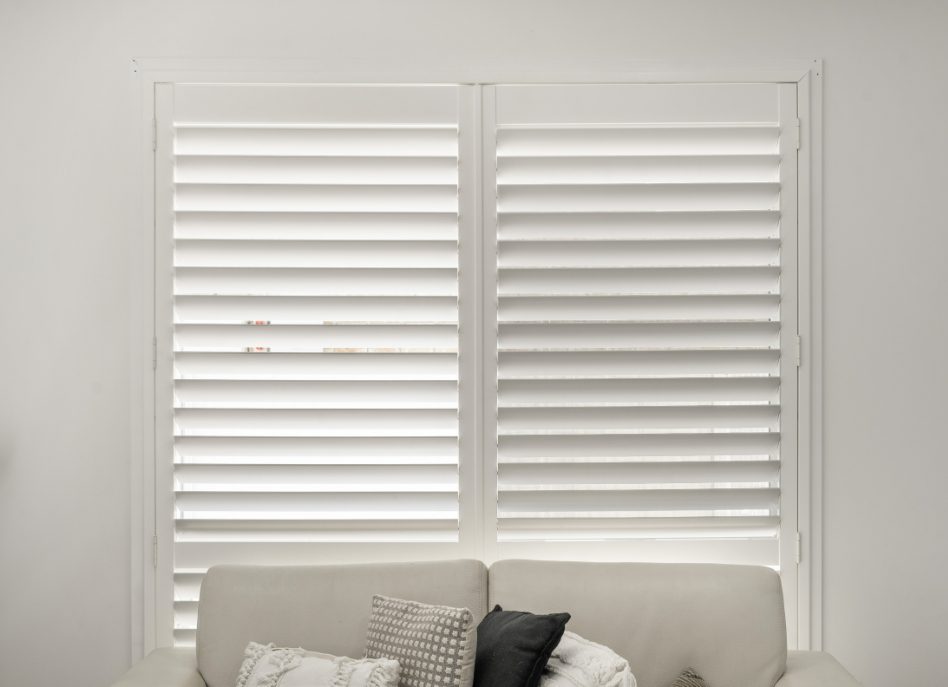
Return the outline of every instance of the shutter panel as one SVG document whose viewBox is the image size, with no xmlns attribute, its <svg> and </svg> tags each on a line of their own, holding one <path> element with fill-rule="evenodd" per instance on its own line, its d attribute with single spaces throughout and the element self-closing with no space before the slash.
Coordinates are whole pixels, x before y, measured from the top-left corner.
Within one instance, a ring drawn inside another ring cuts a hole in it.
<svg viewBox="0 0 948 687">
<path fill-rule="evenodd" d="M 780 353 L 786 326 L 795 332 L 795 312 L 780 300 L 791 253 L 781 246 L 795 237 L 795 215 L 782 222 L 782 197 L 794 199 L 781 168 L 790 138 L 781 134 L 779 86 L 747 85 L 497 86 L 484 100 L 493 138 L 496 227 L 496 472 L 497 556 L 576 554 L 576 542 L 597 555 L 722 560 L 778 565 L 781 433 L 795 429 L 779 411 L 783 384 L 795 384 L 795 372 Z M 642 540 L 679 540 L 674 551 Z M 707 543 L 719 540 L 733 540 L 720 550 Z M 698 543 L 687 550 L 681 539 Z"/>
<path fill-rule="evenodd" d="M 174 94 L 173 300 L 174 624 L 177 643 L 192 643 L 201 574 L 216 563 L 315 562 L 386 556 L 385 545 L 403 546 L 401 557 L 418 556 L 417 545 L 457 543 L 459 528 L 458 441 L 458 87 L 394 86 L 269 86 L 177 85 Z"/>
</svg>

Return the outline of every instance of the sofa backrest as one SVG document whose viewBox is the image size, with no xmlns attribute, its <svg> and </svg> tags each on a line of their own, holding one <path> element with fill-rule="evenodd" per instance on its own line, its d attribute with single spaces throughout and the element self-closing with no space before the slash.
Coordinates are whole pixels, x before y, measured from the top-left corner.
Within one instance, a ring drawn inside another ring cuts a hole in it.
<svg viewBox="0 0 948 687">
<path fill-rule="evenodd" d="M 771 568 L 723 565 L 568 562 L 505 560 L 494 563 L 489 570 L 489 606 L 540 613 L 566 611 L 573 614 L 567 628 L 588 639 L 607 645 L 629 661 L 639 687 L 667 687 L 684 668 L 693 667 L 711 685 L 731 685 L 735 687 L 772 687 L 785 670 L 787 653 L 786 627 L 780 578 Z"/>
<path fill-rule="evenodd" d="M 459 560 L 436 562 L 315 566 L 216 566 L 206 574 L 200 595 L 197 636 L 198 667 L 209 687 L 233 687 L 248 641 L 267 642 L 356 657 L 363 655 L 372 595 L 376 594 L 469 608 L 478 620 L 497 603 L 510 610 L 572 613 L 569 630 L 608 646 L 629 660 L 639 687 L 666 687 L 685 667 L 693 667 L 713 685 L 771 687 L 785 670 L 787 650 L 782 592 L 778 574 L 767 568 L 722 565 L 570 562 L 507 560 L 494 563 L 488 571 L 480 561 Z"/>
<path fill-rule="evenodd" d="M 478 622 L 486 612 L 487 569 L 480 561 L 456 560 L 452 561 L 382 564 L 285 567 L 255 566 L 218 566 L 210 568 L 203 581 L 199 604 L 197 634 L 197 654 L 198 668 L 209 687 L 234 687 L 244 650 L 249 641 L 272 642 L 279 646 L 302 647 L 338 655 L 363 656 L 372 595 L 378 594 L 470 609 Z"/>
</svg>

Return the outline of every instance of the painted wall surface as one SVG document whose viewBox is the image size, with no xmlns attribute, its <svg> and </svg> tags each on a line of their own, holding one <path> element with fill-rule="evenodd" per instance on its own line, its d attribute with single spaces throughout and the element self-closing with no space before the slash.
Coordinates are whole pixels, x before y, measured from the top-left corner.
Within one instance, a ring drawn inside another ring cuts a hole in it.
<svg viewBox="0 0 948 687">
<path fill-rule="evenodd" d="M 948 646 L 948 511 L 944 389 L 948 387 L 948 224 L 945 219 L 948 143 L 948 3 L 802 0 L 790 3 L 731 0 L 593 1 L 263 0 L 0 0 L 0 414 L 0 680 L 3 684 L 101 686 L 120 675 L 131 661 L 130 428 L 137 411 L 132 398 L 129 285 L 138 268 L 128 262 L 131 239 L 139 230 L 140 175 L 135 146 L 142 116 L 129 74 L 131 57 L 307 58 L 341 68 L 406 67 L 554 69 L 563 64 L 617 65 L 626 60 L 763 60 L 822 57 L 825 61 L 824 151 L 825 467 L 824 645 L 869 686 L 942 683 L 944 646 Z"/>
</svg>

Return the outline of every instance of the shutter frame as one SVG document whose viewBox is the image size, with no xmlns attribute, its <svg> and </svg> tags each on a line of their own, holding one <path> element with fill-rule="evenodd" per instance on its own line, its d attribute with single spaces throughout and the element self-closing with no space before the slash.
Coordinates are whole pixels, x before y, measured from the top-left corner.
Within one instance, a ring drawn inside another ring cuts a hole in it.
<svg viewBox="0 0 948 687">
<path fill-rule="evenodd" d="M 674 548 L 666 548 L 665 543 L 671 540 L 647 538 L 630 542 L 621 539 L 608 541 L 608 548 L 595 543 L 578 547 L 547 546 L 541 541 L 538 546 L 527 536 L 523 542 L 517 542 L 517 548 L 506 547 L 505 551 L 517 556 L 566 557 L 582 556 L 609 559 L 647 558 L 651 556 L 668 560 L 686 560 L 690 558 L 715 559 L 715 554 L 705 541 L 700 539 L 687 542 L 673 541 Z M 717 226 L 708 220 L 715 219 L 713 215 L 698 217 L 700 213 L 689 212 L 677 214 L 665 212 L 661 235 L 649 230 L 649 224 L 637 224 L 634 220 L 640 216 L 630 213 L 620 218 L 625 226 L 633 226 L 636 238 L 644 241 L 669 240 L 683 237 L 699 219 L 703 226 Z M 309 235 L 300 229 L 301 214 L 286 213 L 287 217 L 281 217 L 281 240 L 339 240 L 343 236 L 348 240 L 371 240 L 378 235 L 369 218 L 357 230 L 357 235 L 353 235 L 351 228 L 338 225 L 336 229 L 318 236 Z M 467 402 L 469 410 L 472 402 L 471 395 L 485 404 L 480 407 L 482 417 L 472 423 L 462 417 L 462 424 L 468 423 L 466 434 L 468 442 L 479 442 L 481 435 L 470 431 L 471 424 L 476 425 L 480 421 L 485 427 L 485 451 L 490 452 L 491 436 L 497 433 L 491 430 L 492 422 L 490 416 L 495 412 L 495 399 L 491 397 L 491 380 L 497 377 L 490 372 L 496 366 L 491 362 L 489 352 L 484 361 L 479 361 L 487 376 L 483 381 L 485 393 L 472 393 L 469 385 L 467 401 L 461 401 L 462 406 Z M 472 192 L 462 196 L 461 203 L 468 211 L 467 215 L 462 211 L 461 226 L 468 240 L 476 236 L 476 231 L 470 231 L 472 218 L 478 211 L 482 212 L 485 222 L 490 222 L 493 209 L 489 191 L 492 174 L 490 170 L 480 169 L 479 164 L 476 173 L 481 175 L 486 182 L 482 184 L 488 192 L 483 194 Z M 482 110 L 486 121 L 491 118 L 494 87 L 483 87 L 474 86 L 466 88 L 470 93 L 460 115 L 469 124 L 478 125 Z M 752 211 L 743 213 L 739 222 L 736 216 L 729 219 L 731 233 L 726 238 L 736 240 L 745 239 L 749 228 L 762 225 L 785 213 L 782 196 L 780 210 Z M 637 317 L 636 322 L 653 323 L 655 318 L 650 319 L 645 315 L 653 315 L 661 300 L 681 302 L 688 297 L 694 301 L 702 298 L 693 293 L 675 293 L 667 291 L 636 296 L 636 313 L 642 312 L 642 317 Z M 475 312 L 483 305 L 485 311 L 490 311 L 496 295 L 488 282 L 493 268 L 488 264 L 483 274 L 488 277 L 476 297 L 459 304 L 460 311 Z M 752 442 L 764 451 L 769 443 L 777 440 L 772 435 L 764 434 L 754 436 L 732 435 L 708 436 L 724 445 L 736 446 L 738 450 L 749 450 L 747 444 Z M 158 349 L 156 356 L 156 365 L 159 371 L 159 388 L 161 384 L 161 369 L 167 367 L 168 339 L 165 332 L 160 331 L 161 313 L 165 305 L 161 301 L 161 281 L 163 277 L 159 274 L 157 278 L 158 283 L 156 309 L 159 324 Z M 756 290 L 741 295 L 740 307 L 745 311 L 758 315 L 772 306 L 774 295 Z M 470 125 L 467 130 L 468 140 L 463 149 L 469 153 L 474 152 L 476 156 L 469 156 L 468 160 L 476 160 L 477 148 L 481 147 L 485 159 L 490 159 L 493 150 L 491 144 L 492 134 L 489 130 L 489 122 L 485 122 L 483 136 L 470 136 Z M 552 239 L 556 241 L 569 240 L 569 224 L 577 219 L 581 213 L 561 213 L 543 219 L 546 227 L 554 227 L 559 233 Z M 160 523 L 164 523 L 163 512 L 171 512 L 169 497 L 160 487 L 171 483 L 168 474 L 162 472 L 166 466 L 157 463 L 156 468 L 158 472 L 156 483 L 159 487 L 156 497 L 157 516 Z M 484 497 L 476 509 L 485 511 L 483 521 L 485 529 L 491 529 L 490 510 L 497 504 L 491 489 L 490 466 L 484 476 L 483 490 L 479 484 L 477 488 Z M 507 225 L 509 240 L 537 241 L 537 227 L 519 217 L 517 222 L 510 221 Z M 380 546 L 379 554 L 391 559 L 422 558 L 430 556 L 430 551 L 413 546 L 395 547 Z M 580 325 L 602 323 L 611 321 L 607 313 L 598 313 L 586 319 L 588 302 L 584 302 L 582 294 L 575 294 L 573 301 L 582 315 L 576 318 L 575 323 Z M 286 316 L 293 317 L 295 305 L 313 295 L 285 294 L 280 296 L 273 296 L 275 308 Z M 532 293 L 517 294 L 519 300 L 520 319 L 510 316 L 511 323 L 516 322 L 523 324 L 531 323 L 530 317 L 525 318 L 521 315 L 525 309 L 550 298 L 544 294 Z M 162 149 L 167 153 L 168 134 L 160 120 L 156 125 L 156 179 L 162 180 Z M 784 381 L 777 387 L 782 396 L 786 389 L 786 370 L 778 368 L 778 372 L 754 380 L 762 385 L 754 387 L 754 394 L 766 395 L 773 380 Z M 477 332 L 474 337 L 467 333 L 468 347 L 472 338 L 480 338 L 489 347 L 494 343 L 490 327 L 491 320 L 503 319 L 511 308 L 506 308 L 497 313 L 491 315 L 485 312 L 484 320 L 488 325 L 483 332 Z M 477 252 L 468 243 L 469 250 L 462 253 L 461 259 L 465 266 L 462 270 L 461 280 L 471 279 L 471 275 L 479 271 Z M 243 212 L 238 216 L 226 218 L 235 226 L 240 225 L 240 235 L 233 238 L 246 238 L 247 233 L 253 231 L 253 222 L 260 219 L 251 212 Z M 273 561 L 291 563 L 306 557 L 305 551 L 288 542 L 276 554 Z M 164 600 L 167 596 L 169 608 L 171 604 L 171 580 L 158 579 L 159 634 L 164 632 L 162 618 Z M 172 546 L 165 546 L 167 532 L 162 524 L 159 528 L 162 545 L 157 549 L 156 558 L 160 578 L 166 568 Z M 437 240 L 445 225 L 433 222 L 412 235 L 411 240 Z M 603 223 L 597 230 L 597 240 L 623 242 L 632 236 L 617 236 L 616 227 Z M 168 222 L 167 217 L 163 216 L 167 204 L 162 202 L 166 192 L 159 183 L 155 190 L 156 206 L 156 216 L 159 226 Z M 198 568 L 181 568 L 181 581 L 174 579 L 174 588 L 188 589 L 187 580 L 193 578 L 200 579 L 201 572 Z M 525 381 L 509 374 L 497 381 L 501 396 L 507 391 L 519 389 L 515 385 Z M 738 552 L 728 559 L 733 562 L 757 562 L 761 557 L 749 552 Z M 156 111 L 161 119 L 162 111 L 161 92 L 165 87 L 169 90 L 175 86 L 171 84 L 159 84 L 155 91 Z M 207 238 L 208 227 L 191 223 L 191 238 L 199 240 Z M 480 252 L 486 256 L 493 255 L 495 238 L 485 234 Z M 471 374 L 478 365 L 461 366 L 460 375 L 481 385 L 481 381 Z M 780 86 L 781 91 L 793 91 L 792 119 L 796 121 L 795 100 L 797 86 L 794 82 Z M 784 339 L 790 335 L 790 320 L 781 316 L 782 338 L 781 346 L 787 351 Z M 795 492 L 791 491 L 782 495 L 784 514 L 788 505 L 796 509 Z M 489 537 L 482 552 L 485 558 L 498 558 L 498 548 L 490 544 Z M 704 296 L 709 301 L 716 299 L 719 307 L 726 310 L 735 307 L 734 302 L 726 302 L 718 296 Z M 569 384 L 579 381 L 567 374 L 548 381 L 559 384 Z M 228 306 L 233 313 L 240 310 L 240 296 L 234 296 Z M 438 295 L 432 293 L 431 298 L 442 302 L 454 300 L 451 294 Z M 630 298 L 628 293 L 618 291 L 609 295 L 616 301 Z M 346 294 L 334 294 L 338 308 L 345 307 Z M 163 247 L 159 245 L 155 251 L 160 273 Z M 781 159 L 785 160 L 788 153 L 782 136 L 780 141 Z M 653 439 L 648 435 L 636 435 L 635 440 L 648 443 Z M 471 164 L 465 171 L 462 164 L 462 177 L 470 182 Z M 199 309 L 201 296 L 195 295 L 192 300 L 193 309 Z M 787 115 L 791 108 L 785 112 L 781 102 L 781 122 L 790 121 Z M 176 636 L 187 639 L 190 631 L 183 629 L 176 632 Z M 357 553 L 345 552 L 347 560 L 360 560 Z M 694 436 L 675 437 L 685 444 L 694 440 Z M 240 556 L 231 557 L 229 552 L 220 560 L 238 560 Z M 681 381 L 691 384 L 694 378 L 682 376 Z M 471 112 L 465 112 L 465 106 L 477 104 L 477 109 L 471 108 Z M 195 599 L 176 598 L 183 605 Z M 657 351 L 652 361 L 657 364 L 661 362 Z M 505 407 L 517 407 L 517 401 L 510 401 Z M 618 383 L 635 382 L 635 379 L 620 379 Z M 515 296 L 509 296 L 507 305 L 514 304 Z M 654 213 L 646 219 L 652 224 L 656 218 Z M 480 554 L 475 544 L 471 550 L 475 556 Z M 460 319 L 466 322 L 471 321 L 471 317 L 462 315 Z M 470 508 L 470 502 L 465 506 L 462 499 L 461 509 Z M 167 643 L 161 634 L 158 643 Z M 389 222 L 393 222 L 395 215 L 385 218 Z M 324 213 L 323 218 L 328 221 L 330 213 Z M 472 300 L 481 302 L 472 308 Z M 408 212 L 398 216 L 407 219 Z M 465 348 L 463 335 L 460 348 Z M 460 294 L 471 293 L 462 288 Z M 323 295 L 319 298 L 330 299 L 329 295 Z M 714 379 L 709 379 L 709 383 L 719 383 Z M 474 529 L 480 529 L 480 519 Z M 466 470 L 462 460 L 461 472 Z M 469 474 L 467 482 L 474 483 Z M 416 222 L 418 218 L 416 214 L 411 221 Z M 607 381 L 603 379 L 594 379 L 595 382 Z M 433 379 L 431 383 L 436 384 L 439 380 Z M 473 455 L 473 447 L 467 450 Z M 789 407 L 784 399 L 783 406 Z M 159 436 L 159 461 L 160 457 L 160 440 Z M 159 396 L 163 392 L 158 388 Z M 603 460 L 608 460 L 609 456 L 605 456 Z M 446 552 L 445 556 L 454 555 Z M 788 169 L 784 164 L 782 170 Z M 234 320 L 239 323 L 242 318 Z M 782 542 L 781 549 L 786 548 Z M 471 466 L 468 460 L 468 471 Z M 651 523 L 658 526 L 662 523 Z M 333 381 L 323 381 L 328 384 Z"/>
</svg>

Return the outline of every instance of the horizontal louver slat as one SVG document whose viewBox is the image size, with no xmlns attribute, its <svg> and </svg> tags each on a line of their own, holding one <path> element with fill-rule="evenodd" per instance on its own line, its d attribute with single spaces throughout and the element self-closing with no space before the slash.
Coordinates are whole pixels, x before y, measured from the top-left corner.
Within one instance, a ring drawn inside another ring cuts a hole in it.
<svg viewBox="0 0 948 687">
<path fill-rule="evenodd" d="M 176 247 L 176 265 L 180 267 L 288 268 L 307 268 L 332 267 L 343 264 L 353 268 L 457 268 L 457 241 L 379 241 L 375 242 L 309 241 L 223 240 L 179 240 Z"/>
<path fill-rule="evenodd" d="M 667 512 L 712 515 L 714 510 L 742 514 L 767 514 L 778 504 L 779 490 L 764 488 L 732 488 L 720 486 L 686 489 L 669 487 L 628 489 L 621 485 L 609 485 L 605 488 L 594 489 L 578 485 L 571 489 L 502 490 L 498 502 L 499 518 L 510 514 L 539 516 L 555 513 L 574 518 L 584 513 L 626 515 L 646 514 Z"/>
<path fill-rule="evenodd" d="M 352 350 L 369 350 L 383 352 L 454 352 L 457 347 L 457 325 L 353 325 L 333 324 L 309 325 L 274 325 L 262 326 L 248 325 L 206 324 L 202 325 L 176 325 L 176 350 L 184 352 L 240 352 L 252 348 L 265 348 L 272 352 L 346 352 Z"/>
<path fill-rule="evenodd" d="M 577 349 L 600 350 L 626 349 L 641 350 L 663 349 L 688 350 L 766 348 L 776 346 L 778 341 L 779 324 L 770 322 L 753 323 L 734 321 L 697 323 L 689 322 L 639 323 L 600 323 L 502 324 L 498 338 L 498 350 L 503 351 Z"/>
<path fill-rule="evenodd" d="M 369 185 L 245 184 L 177 184 L 174 209 L 178 211 L 203 212 L 367 212 L 449 212 L 457 208 L 457 184 L 425 185 Z"/>
<path fill-rule="evenodd" d="M 779 128 L 773 124 L 708 126 L 678 124 L 674 125 L 613 126 L 529 127 L 500 127 L 497 132 L 497 161 L 517 156 L 556 157 L 566 155 L 594 156 L 604 158 L 619 156 L 680 156 L 687 159 L 700 155 L 774 155 L 778 154 Z"/>
<path fill-rule="evenodd" d="M 200 239 L 229 240 L 252 239 L 276 241 L 285 240 L 396 241 L 457 240 L 457 212 L 348 212 L 342 213 L 320 212 L 197 212 L 177 211 L 175 215 L 174 237 L 178 239 Z"/>
<path fill-rule="evenodd" d="M 311 491 L 318 492 L 427 490 L 438 491 L 457 489 L 457 472 L 452 465 L 319 465 L 180 465 L 175 468 L 176 491 L 252 491 L 256 489 L 275 492 Z"/>
<path fill-rule="evenodd" d="M 649 295 L 718 295 L 779 294 L 779 266 L 673 266 L 669 265 L 644 268 L 597 268 L 523 269 L 511 268 L 502 270 L 498 277 L 498 297 L 515 296 L 626 296 Z"/>
<path fill-rule="evenodd" d="M 181 266 L 176 269 L 175 278 L 176 296 L 274 296 L 295 297 L 304 296 L 373 297 L 406 296 L 457 296 L 457 268 L 402 268 L 393 266 L 389 268 L 273 268 L 195 267 Z"/>
<path fill-rule="evenodd" d="M 600 183 L 604 184 L 625 183 L 698 183 L 711 179 L 724 183 L 778 181 L 777 155 L 707 155 L 703 156 L 615 156 L 606 158 L 590 156 L 570 156 L 504 157 L 498 171 L 498 182 L 502 184 L 561 184 Z"/>
<path fill-rule="evenodd" d="M 557 240 L 561 241 L 610 240 L 669 240 L 713 238 L 732 239 L 774 238 L 778 236 L 779 212 L 775 210 L 758 211 L 744 210 L 694 210 L 667 212 L 648 211 L 630 212 L 541 212 L 506 214 L 498 217 L 498 238 L 502 240 Z"/>
<path fill-rule="evenodd" d="M 779 380 L 769 377 L 736 377 L 636 379 L 500 381 L 498 387 L 498 405 L 499 409 L 522 407 L 595 407 L 674 404 L 688 405 L 705 404 L 766 404 L 779 402 Z"/>
<path fill-rule="evenodd" d="M 753 321 L 776 321 L 779 317 L 779 295 L 758 295 L 653 296 L 573 297 L 504 297 L 499 300 L 497 316 L 501 324 L 512 323 L 576 321 L 588 322 L 605 321 L 646 321 L 659 322 L 736 320 Z"/>
<path fill-rule="evenodd" d="M 456 160 L 452 157 L 311 157 L 259 156 L 251 157 L 206 155 L 202 156 L 183 157 L 176 162 L 175 182 L 181 184 L 390 184 L 456 184 L 458 179 Z"/>
<path fill-rule="evenodd" d="M 208 541 L 177 541 L 176 546 L 176 571 L 205 571 L 211 565 L 234 564 L 265 565 L 318 565 L 333 560 L 343 563 L 357 563 L 391 561 L 444 560 L 457 545 L 452 541 L 434 535 L 430 540 L 422 541 L 382 539 L 371 543 L 361 539 L 321 542 L 292 540 L 288 541 L 253 539 L 249 541 L 236 539 Z M 286 519 L 267 523 L 280 531 L 285 531 L 299 520 Z M 397 521 L 415 528 L 418 519 L 407 517 Z M 367 519 L 352 524 L 368 523 L 371 528 L 376 521 Z M 439 528 L 433 527 L 427 530 L 435 534 Z M 204 524 L 214 522 L 208 518 Z M 406 515 L 403 511 L 398 517 Z"/>
<path fill-rule="evenodd" d="M 600 351 L 557 352 L 537 351 L 502 352 L 498 357 L 498 379 L 608 379 L 673 377 L 772 376 L 779 372 L 779 352 L 772 350 L 739 350 L 619 351 Z"/>
<path fill-rule="evenodd" d="M 531 464 L 517 463 L 500 465 L 498 479 L 504 488 L 544 489 L 558 486 L 567 487 L 583 485 L 627 485 L 646 484 L 650 485 L 724 483 L 732 485 L 743 483 L 767 485 L 778 477 L 779 466 L 777 461 L 719 460 L 715 461 L 679 461 L 607 462 L 539 463 Z"/>
<path fill-rule="evenodd" d="M 276 352 L 214 353 L 178 352 L 175 356 L 175 379 L 206 380 L 275 380 L 334 381 L 357 380 L 396 381 L 457 381 L 457 357 L 455 353 L 426 353 L 379 351 L 373 349 L 351 350 L 289 353 Z M 249 346 L 257 345 L 254 341 L 248 341 Z"/>
<path fill-rule="evenodd" d="M 498 185 L 498 210 L 503 213 L 532 212 L 594 212 L 663 211 L 761 211 L 779 209 L 779 184 L 771 182 L 759 183 L 629 184 L 525 185 Z"/>
<path fill-rule="evenodd" d="M 453 382 L 382 382 L 350 381 L 340 382 L 280 381 L 202 381 L 180 380 L 175 385 L 175 408 L 302 409 L 427 409 L 457 409 L 457 385 Z"/>
<path fill-rule="evenodd" d="M 280 128 L 272 126 L 258 126 L 198 127 L 183 125 L 176 128 L 175 156 L 207 155 L 228 156 L 325 156 L 358 158 L 435 156 L 456 160 L 458 153 L 456 128 L 397 127 L 385 128 L 308 127 Z"/>
<path fill-rule="evenodd" d="M 380 542 L 393 543 L 453 543 L 456 539 L 456 523 L 453 518 L 419 520 L 399 519 L 377 520 L 322 520 L 318 519 L 296 520 L 242 520 L 236 523 L 226 520 L 198 520 L 178 521 L 178 541 L 189 542 L 225 542 L 269 544 L 276 543 L 319 543 L 340 544 L 353 543 L 376 544 Z"/>
<path fill-rule="evenodd" d="M 399 493 L 370 491 L 317 493 L 297 492 L 266 492 L 249 490 L 225 492 L 183 492 L 176 495 L 176 515 L 183 519 L 277 520 L 288 519 L 296 520 L 306 518 L 355 520 L 366 519 L 457 519 L 457 497 L 448 490 L 437 492 L 407 490 Z"/>
<path fill-rule="evenodd" d="M 676 516 L 598 517 L 575 518 L 563 517 L 550 518 L 504 517 L 500 522 L 499 540 L 505 542 L 526 542 L 539 539 L 566 541 L 605 541 L 631 539 L 700 539 L 710 538 L 771 539 L 777 536 L 780 518 L 774 516 L 748 516 L 716 514 L 708 517 L 681 515 Z"/>
<path fill-rule="evenodd" d="M 770 405 L 639 405 L 624 407 L 583 407 L 501 408 L 498 413 L 498 432 L 501 436 L 521 434 L 567 434 L 593 432 L 606 434 L 624 431 L 634 432 L 691 432 L 699 430 L 732 431 L 736 429 L 747 431 L 772 431 L 776 428 L 780 408 Z"/>
<path fill-rule="evenodd" d="M 175 430 L 177 436 L 417 436 L 455 436 L 457 432 L 457 413 L 452 410 L 338 410 L 236 410 L 178 409 L 175 413 Z"/>
<path fill-rule="evenodd" d="M 499 437 L 500 462 L 517 461 L 540 461 L 552 458 L 576 460 L 585 460 L 589 458 L 619 458 L 643 456 L 728 456 L 739 455 L 766 456 L 773 455 L 779 447 L 779 433 L 760 431 L 744 432 L 738 431 L 699 431 L 689 432 L 660 432 L 598 433 L 562 435 L 547 434 L 535 435 L 511 435 Z"/>
<path fill-rule="evenodd" d="M 503 241 L 498 254 L 499 266 L 506 269 L 523 269 L 603 267 L 613 268 L 632 267 L 654 268 L 661 267 L 744 266 L 779 266 L 779 242 L 775 239 L 731 240 L 622 241 L 598 242 L 590 240 L 563 242 L 527 242 Z"/>
<path fill-rule="evenodd" d="M 269 464 L 318 465 L 349 464 L 353 465 L 430 464 L 457 463 L 457 439 L 452 437 L 240 437 L 177 437 L 174 443 L 175 463 L 214 464 Z"/>
<path fill-rule="evenodd" d="M 290 296 L 185 296 L 177 296 L 175 303 L 175 324 L 249 324 L 258 322 L 269 324 L 353 324 L 357 323 L 426 324 L 456 324 L 458 319 L 457 299 L 450 296 L 421 297 L 417 296 L 372 297 Z"/>
</svg>

